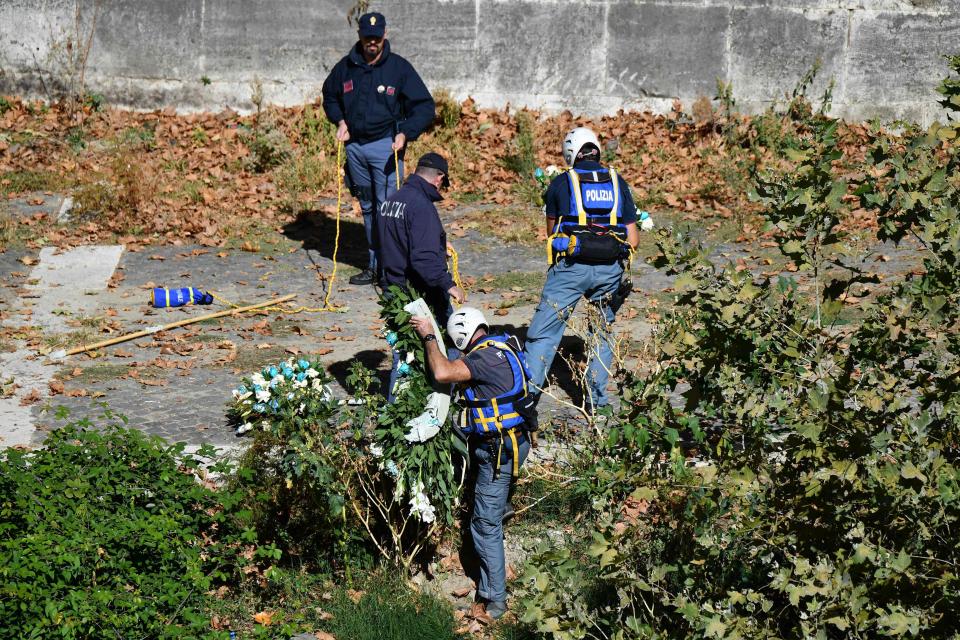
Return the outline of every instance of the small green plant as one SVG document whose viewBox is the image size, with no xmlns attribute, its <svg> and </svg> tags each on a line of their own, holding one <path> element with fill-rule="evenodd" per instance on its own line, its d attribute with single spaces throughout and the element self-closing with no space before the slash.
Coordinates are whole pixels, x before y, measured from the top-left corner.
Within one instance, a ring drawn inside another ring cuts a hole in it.
<svg viewBox="0 0 960 640">
<path fill-rule="evenodd" d="M 87 144 L 86 141 L 86 134 L 82 126 L 72 128 L 68 131 L 65 140 L 74 152 L 78 152 L 86 148 Z"/>
<path fill-rule="evenodd" d="M 501 160 L 504 167 L 525 179 L 533 181 L 534 172 L 537 167 L 535 133 L 535 121 L 532 115 L 524 110 L 517 113 L 517 135 L 508 142 L 505 154 Z"/>
<path fill-rule="evenodd" d="M 3 115 L 13 108 L 13 106 L 9 99 L 5 98 L 7 97 L 0 96 L 0 115 Z"/>
<path fill-rule="evenodd" d="M 290 159 L 292 152 L 292 147 L 289 140 L 282 130 L 275 128 L 267 122 L 251 130 L 241 131 L 240 138 L 250 151 L 244 162 L 246 168 L 252 172 L 261 173 L 281 165 Z"/>
<path fill-rule="evenodd" d="M 209 86 L 212 82 L 212 81 L 208 76 L 204 75 L 200 78 L 201 83 L 205 86 Z"/>
<path fill-rule="evenodd" d="M 440 88 L 436 91 L 433 96 L 436 106 L 437 120 L 442 128 L 448 131 L 452 131 L 456 129 L 461 117 L 461 105 L 452 95 L 449 90 Z"/>
</svg>

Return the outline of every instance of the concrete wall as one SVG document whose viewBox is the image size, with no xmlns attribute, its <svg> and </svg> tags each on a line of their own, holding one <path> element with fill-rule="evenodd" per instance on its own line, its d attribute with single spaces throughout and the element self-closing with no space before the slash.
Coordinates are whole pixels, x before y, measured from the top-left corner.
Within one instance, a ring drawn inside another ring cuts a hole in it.
<svg viewBox="0 0 960 640">
<path fill-rule="evenodd" d="M 833 113 L 852 119 L 903 118 L 928 122 L 939 115 L 934 88 L 947 71 L 941 55 L 960 52 L 960 0 L 383 0 L 372 5 L 386 14 L 393 50 L 410 59 L 432 89 L 445 87 L 461 98 L 471 94 L 482 106 L 522 105 L 553 110 L 565 108 L 595 114 L 628 107 L 666 111 L 675 97 L 688 105 L 700 95 L 714 96 L 717 77 L 732 82 L 739 108 L 756 111 L 788 91 L 819 57 L 824 67 L 810 94 L 819 96 L 828 80 L 834 78 Z M 113 103 L 140 108 L 171 106 L 184 110 L 250 107 L 250 80 L 261 77 L 268 101 L 281 104 L 300 103 L 318 97 L 324 76 L 356 39 L 344 16 L 354 0 L 103 0 L 87 71 L 87 85 Z M 97 0 L 0 0 L 0 92 L 40 95 L 65 74 L 63 44 L 74 30 L 74 3 L 90 8 Z"/>
</svg>

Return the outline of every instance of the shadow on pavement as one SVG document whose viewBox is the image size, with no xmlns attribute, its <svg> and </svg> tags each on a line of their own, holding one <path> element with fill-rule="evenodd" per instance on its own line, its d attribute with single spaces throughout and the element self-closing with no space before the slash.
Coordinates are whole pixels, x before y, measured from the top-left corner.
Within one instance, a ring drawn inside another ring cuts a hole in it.
<svg viewBox="0 0 960 640">
<path fill-rule="evenodd" d="M 323 257 L 332 259 L 336 235 L 336 220 L 323 210 L 310 210 L 300 212 L 295 220 L 284 225 L 282 232 L 285 237 L 302 243 L 302 247 L 309 252 L 316 251 Z M 346 220 L 341 215 L 339 249 L 337 255 L 338 262 L 362 269 L 368 266 L 368 251 L 365 230 L 362 223 L 355 220 Z"/>
<path fill-rule="evenodd" d="M 355 354 L 348 359 L 328 364 L 327 369 L 343 389 L 350 391 L 345 379 L 349 376 L 351 363 L 358 361 L 376 374 L 376 378 L 379 382 L 379 387 L 371 390 L 385 395 L 386 389 L 389 380 L 390 370 L 379 370 L 380 365 L 389 357 L 384 353 L 378 350 L 364 350 Z"/>
</svg>

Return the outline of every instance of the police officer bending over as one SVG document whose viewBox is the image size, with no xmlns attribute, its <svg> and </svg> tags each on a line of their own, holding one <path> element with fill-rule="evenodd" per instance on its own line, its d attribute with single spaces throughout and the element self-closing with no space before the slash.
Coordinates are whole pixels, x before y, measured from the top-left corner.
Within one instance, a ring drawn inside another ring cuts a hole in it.
<svg viewBox="0 0 960 640">
<path fill-rule="evenodd" d="M 606 388 L 612 365 L 611 324 L 630 287 L 624 279 L 624 265 L 639 242 L 636 208 L 628 184 L 611 168 L 604 168 L 600 163 L 600 143 L 591 129 L 580 127 L 568 133 L 562 147 L 564 160 L 570 168 L 552 181 L 547 190 L 545 201 L 549 266 L 542 294 L 527 333 L 525 352 L 533 384 L 538 390 L 542 389 L 564 331 L 566 321 L 581 298 L 586 298 L 600 309 L 602 320 L 598 326 L 591 325 L 590 330 L 595 337 L 590 346 L 588 372 L 589 400 L 594 410 L 609 405 Z"/>
<path fill-rule="evenodd" d="M 461 307 L 448 319 L 447 332 L 457 348 L 465 352 L 462 357 L 451 361 L 439 350 L 429 319 L 415 316 L 410 323 L 424 340 L 429 367 L 438 382 L 459 384 L 467 416 L 462 430 L 470 438 L 473 463 L 476 467 L 476 481 L 470 529 L 480 565 L 480 576 L 477 593 L 485 603 L 487 613 L 496 620 L 506 612 L 506 575 L 503 536 L 503 521 L 512 483 L 529 452 L 531 440 L 526 432 L 536 430 L 536 415 L 531 406 L 528 391 L 528 373 L 519 342 L 511 335 L 487 335 L 488 325 L 481 311 L 470 307 Z"/>
<path fill-rule="evenodd" d="M 323 85 L 323 107 L 329 120 L 337 125 L 337 140 L 346 143 L 346 162 L 353 193 L 361 204 L 369 253 L 368 268 L 349 279 L 351 284 L 360 285 L 373 283 L 377 270 L 375 221 L 373 217 L 377 209 L 397 188 L 396 171 L 403 172 L 402 156 L 406 143 L 415 140 L 435 119 L 435 104 L 423 81 L 408 61 L 391 51 L 386 35 L 385 17 L 379 13 L 368 13 L 359 18 L 359 40 L 352 50 L 334 66 Z M 395 150 L 398 154 L 399 168 L 395 164 Z"/>
</svg>

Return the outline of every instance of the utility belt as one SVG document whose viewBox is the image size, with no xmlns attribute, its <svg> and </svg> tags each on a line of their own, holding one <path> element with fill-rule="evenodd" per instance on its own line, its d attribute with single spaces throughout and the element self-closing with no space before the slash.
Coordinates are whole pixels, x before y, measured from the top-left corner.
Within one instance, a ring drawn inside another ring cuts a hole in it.
<svg viewBox="0 0 960 640">
<path fill-rule="evenodd" d="M 548 263 L 554 265 L 560 257 L 587 264 L 612 264 L 630 257 L 631 248 L 628 242 L 626 228 L 620 225 L 609 226 L 586 224 L 588 225 L 558 225 L 558 231 L 547 239 L 547 251 Z"/>
</svg>

